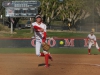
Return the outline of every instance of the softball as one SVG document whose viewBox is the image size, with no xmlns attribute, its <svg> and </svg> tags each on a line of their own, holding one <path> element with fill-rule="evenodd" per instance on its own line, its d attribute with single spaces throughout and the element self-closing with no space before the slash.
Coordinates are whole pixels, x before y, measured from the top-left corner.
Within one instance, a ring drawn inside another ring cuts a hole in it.
<svg viewBox="0 0 100 75">
<path fill-rule="evenodd" d="M 63 45 L 65 43 L 62 41 L 60 41 L 60 45 Z"/>
</svg>

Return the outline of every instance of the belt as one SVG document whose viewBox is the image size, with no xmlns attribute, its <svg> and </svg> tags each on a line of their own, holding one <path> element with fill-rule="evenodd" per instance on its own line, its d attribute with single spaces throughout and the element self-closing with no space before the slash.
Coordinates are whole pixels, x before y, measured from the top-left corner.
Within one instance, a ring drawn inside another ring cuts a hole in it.
<svg viewBox="0 0 100 75">
<path fill-rule="evenodd" d="M 41 39 L 37 39 L 35 40 L 39 40 Z"/>
</svg>

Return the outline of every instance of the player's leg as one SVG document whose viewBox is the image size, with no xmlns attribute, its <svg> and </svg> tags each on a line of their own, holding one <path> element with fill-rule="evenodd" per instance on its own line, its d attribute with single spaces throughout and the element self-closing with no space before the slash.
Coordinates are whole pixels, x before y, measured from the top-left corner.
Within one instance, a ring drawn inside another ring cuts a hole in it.
<svg viewBox="0 0 100 75">
<path fill-rule="evenodd" d="M 49 60 L 53 61 L 52 57 L 48 51 L 43 50 L 43 54 L 45 55 L 45 67 L 49 67 L 48 63 L 48 59 L 51 59 Z M 47 40 L 46 41 L 47 43 Z"/>
<path fill-rule="evenodd" d="M 36 39 L 36 45 L 35 48 L 37 57 L 38 56 L 40 56 L 40 49 L 41 45 L 39 40 Z"/>
<path fill-rule="evenodd" d="M 99 48 L 97 41 L 96 43 L 96 47 L 98 50 L 99 52 L 100 50 L 100 46 Z"/>
<path fill-rule="evenodd" d="M 45 67 L 49 67 L 48 62 L 49 55 L 47 54 L 45 54 Z"/>
<path fill-rule="evenodd" d="M 91 49 L 92 43 L 90 42 L 88 46 L 88 55 L 91 55 Z"/>
<path fill-rule="evenodd" d="M 44 51 L 43 52 L 45 56 L 45 67 L 49 67 L 48 62 L 49 56 L 48 52 Z"/>
<path fill-rule="evenodd" d="M 36 48 L 35 46 L 36 50 L 36 55 L 39 56 L 44 56 L 44 53 L 41 52 L 40 54 L 41 45 L 41 41 L 40 40 L 36 40 Z"/>
<path fill-rule="evenodd" d="M 50 53 L 51 52 L 44 51 L 43 52 L 45 55 L 48 54 L 48 60 L 49 58 L 52 62 L 53 60 L 53 59 Z"/>
<path fill-rule="evenodd" d="M 48 60 L 49 58 L 52 62 L 53 60 L 49 52 L 45 51 L 42 52 L 45 54 L 45 67 L 49 67 L 48 62 Z"/>
</svg>

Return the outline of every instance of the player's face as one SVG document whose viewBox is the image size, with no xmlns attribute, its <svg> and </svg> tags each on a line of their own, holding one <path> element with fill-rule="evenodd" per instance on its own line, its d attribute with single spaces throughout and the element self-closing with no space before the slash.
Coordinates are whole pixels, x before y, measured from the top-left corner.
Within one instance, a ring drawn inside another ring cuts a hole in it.
<svg viewBox="0 0 100 75">
<path fill-rule="evenodd" d="M 93 35 L 93 33 L 90 34 Z"/>
<path fill-rule="evenodd" d="M 36 20 L 39 24 L 42 20 L 41 18 L 37 18 Z"/>
</svg>

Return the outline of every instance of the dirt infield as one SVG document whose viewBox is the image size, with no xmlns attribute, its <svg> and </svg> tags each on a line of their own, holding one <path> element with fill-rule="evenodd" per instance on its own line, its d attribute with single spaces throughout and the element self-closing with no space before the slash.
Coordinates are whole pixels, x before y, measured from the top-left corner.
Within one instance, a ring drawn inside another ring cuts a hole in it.
<svg viewBox="0 0 100 75">
<path fill-rule="evenodd" d="M 99 75 L 100 73 L 100 55 L 74 55 L 70 54 L 72 55 L 68 54 L 70 55 L 66 54 L 67 55 L 63 54 L 65 55 L 61 54 L 56 54 L 52 55 L 54 59 L 54 61 L 49 61 L 50 65 L 50 67 L 48 68 L 43 67 L 45 66 L 37 66 L 44 63 L 44 58 L 42 57 L 38 57 L 33 54 L 0 54 L 0 75 L 57 75 L 55 74 L 60 75 Z"/>
</svg>

